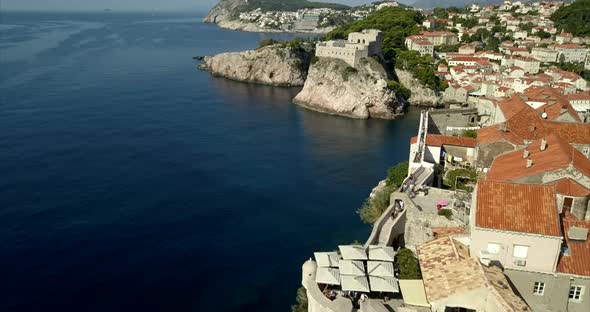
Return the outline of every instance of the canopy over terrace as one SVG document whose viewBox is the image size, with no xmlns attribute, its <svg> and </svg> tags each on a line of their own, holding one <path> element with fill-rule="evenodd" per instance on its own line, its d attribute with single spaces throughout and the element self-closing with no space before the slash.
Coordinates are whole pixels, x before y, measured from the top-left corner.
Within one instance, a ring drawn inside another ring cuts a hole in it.
<svg viewBox="0 0 590 312">
<path fill-rule="evenodd" d="M 378 261 L 367 261 L 367 272 L 369 276 L 392 277 L 394 277 L 394 267 L 392 262 Z"/>
<path fill-rule="evenodd" d="M 371 245 L 368 249 L 368 256 L 369 260 L 387 261 L 392 262 L 394 261 L 395 253 L 393 247 L 389 246 L 381 246 Z"/>
<path fill-rule="evenodd" d="M 343 259 L 350 260 L 368 260 L 368 257 L 366 251 L 364 247 L 359 245 L 339 245 L 339 249 Z"/>
<path fill-rule="evenodd" d="M 339 285 L 340 285 L 341 280 L 340 279 L 340 273 L 338 269 L 332 268 L 323 267 L 319 267 L 317 270 L 316 275 L 316 282 L 320 284 Z"/>
<path fill-rule="evenodd" d="M 370 286 L 371 291 L 376 292 L 388 292 L 397 293 L 399 292 L 399 288 L 397 280 L 393 277 L 371 276 L 369 276 Z"/>
<path fill-rule="evenodd" d="M 347 291 L 370 292 L 368 281 L 367 277 L 365 276 L 343 275 L 341 275 L 341 290 Z"/>
<path fill-rule="evenodd" d="M 338 267 L 340 258 L 339 254 L 336 252 L 315 252 L 314 254 L 318 267 Z"/>
<path fill-rule="evenodd" d="M 346 275 L 365 276 L 366 272 L 365 267 L 363 261 L 349 260 L 340 260 L 340 272 L 342 275 Z"/>
</svg>

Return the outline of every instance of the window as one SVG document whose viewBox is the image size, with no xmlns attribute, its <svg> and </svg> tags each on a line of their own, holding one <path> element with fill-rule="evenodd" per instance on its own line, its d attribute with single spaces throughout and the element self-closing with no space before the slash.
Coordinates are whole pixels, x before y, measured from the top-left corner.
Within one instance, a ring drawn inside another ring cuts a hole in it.
<svg viewBox="0 0 590 312">
<path fill-rule="evenodd" d="M 487 246 L 487 251 L 491 254 L 497 254 L 499 253 L 501 248 L 500 244 L 494 243 L 488 243 Z"/>
<path fill-rule="evenodd" d="M 584 288 L 583 286 L 572 285 L 570 288 L 569 295 L 569 297 L 570 301 L 577 302 L 581 302 L 581 300 Z"/>
<path fill-rule="evenodd" d="M 536 282 L 534 283 L 533 294 L 536 295 L 543 296 L 544 294 L 545 283 L 543 282 Z"/>
<path fill-rule="evenodd" d="M 513 256 L 517 258 L 519 258 L 526 259 L 528 255 L 528 246 L 518 245 L 514 245 L 513 252 Z"/>
</svg>

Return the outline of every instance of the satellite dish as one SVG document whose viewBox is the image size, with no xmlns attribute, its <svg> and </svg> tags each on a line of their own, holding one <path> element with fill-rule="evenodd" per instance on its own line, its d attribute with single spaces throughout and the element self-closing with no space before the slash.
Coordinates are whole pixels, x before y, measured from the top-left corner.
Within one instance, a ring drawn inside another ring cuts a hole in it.
<svg viewBox="0 0 590 312">
<path fill-rule="evenodd" d="M 541 116 L 542 116 L 543 119 L 547 119 L 548 116 L 546 112 L 543 112 Z"/>
</svg>

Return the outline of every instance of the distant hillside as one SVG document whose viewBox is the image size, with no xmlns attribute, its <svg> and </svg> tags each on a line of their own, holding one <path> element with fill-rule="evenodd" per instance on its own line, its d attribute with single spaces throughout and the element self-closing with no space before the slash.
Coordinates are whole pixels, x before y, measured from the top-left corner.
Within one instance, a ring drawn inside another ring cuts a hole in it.
<svg viewBox="0 0 590 312">
<path fill-rule="evenodd" d="M 425 9 L 431 9 L 437 7 L 445 8 L 452 7 L 457 7 L 462 8 L 468 5 L 474 4 L 478 4 L 482 6 L 492 5 L 499 4 L 503 3 L 503 0 L 418 0 L 412 4 L 412 6 Z"/>
<path fill-rule="evenodd" d="M 577 0 L 570 5 L 565 7 L 559 8 L 551 17 L 558 29 L 563 30 L 577 36 L 590 36 L 590 0 Z"/>
<path fill-rule="evenodd" d="M 255 9 L 260 8 L 264 11 L 295 11 L 300 9 L 309 8 L 325 8 L 342 9 L 346 9 L 350 7 L 341 4 L 333 3 L 329 3 L 315 2 L 304 0 L 250 0 L 238 9 L 241 11 L 250 11 Z"/>
</svg>

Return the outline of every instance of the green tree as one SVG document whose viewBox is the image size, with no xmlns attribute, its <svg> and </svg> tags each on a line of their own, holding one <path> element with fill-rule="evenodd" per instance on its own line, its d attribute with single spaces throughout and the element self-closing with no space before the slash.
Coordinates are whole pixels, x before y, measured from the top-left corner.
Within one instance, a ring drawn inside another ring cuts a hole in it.
<svg viewBox="0 0 590 312">
<path fill-rule="evenodd" d="M 590 36 L 590 0 L 578 0 L 567 6 L 563 6 L 556 11 L 551 17 L 552 20 L 557 28 L 565 31 L 571 33 L 576 36 Z"/>
<path fill-rule="evenodd" d="M 403 181 L 407 176 L 408 175 L 409 163 L 407 162 L 402 162 L 388 169 L 388 172 L 386 180 L 386 185 L 396 188 L 400 187 Z"/>
<path fill-rule="evenodd" d="M 409 249 L 405 248 L 401 248 L 398 252 L 395 257 L 399 268 L 399 279 L 421 279 L 422 277 L 419 262 L 413 252 Z"/>
<path fill-rule="evenodd" d="M 477 131 L 475 130 L 464 130 L 462 134 L 463 137 L 472 138 L 477 138 Z"/>
<path fill-rule="evenodd" d="M 297 293 L 296 302 L 295 304 L 291 306 L 291 311 L 294 312 L 306 312 L 308 311 L 307 306 L 308 308 L 308 301 L 305 288 L 301 287 L 297 289 Z"/>
<path fill-rule="evenodd" d="M 360 209 L 356 210 L 363 223 L 370 224 L 375 223 L 384 212 L 388 208 L 391 194 L 396 188 L 387 185 L 375 193 L 375 195 L 371 198 L 367 198 Z"/>
</svg>

